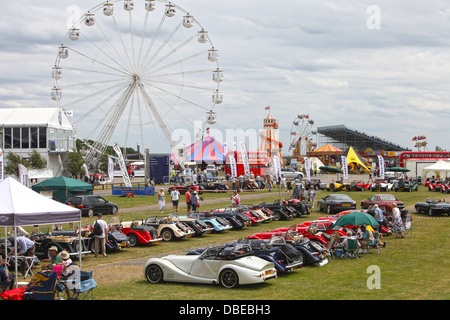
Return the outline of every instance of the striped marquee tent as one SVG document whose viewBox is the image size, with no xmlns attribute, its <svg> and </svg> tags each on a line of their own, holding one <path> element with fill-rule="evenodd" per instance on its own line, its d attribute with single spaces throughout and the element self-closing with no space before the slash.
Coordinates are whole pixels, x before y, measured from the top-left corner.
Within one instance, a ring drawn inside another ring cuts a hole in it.
<svg viewBox="0 0 450 320">
<path fill-rule="evenodd" d="M 340 155 L 344 153 L 344 151 L 336 147 L 329 144 L 327 144 L 313 151 L 309 152 L 308 151 L 308 156 L 312 156 L 329 155 Z"/>
<path fill-rule="evenodd" d="M 195 143 L 185 149 L 187 156 L 187 161 L 191 161 L 201 163 L 201 162 L 216 163 L 225 163 L 226 157 L 227 152 L 231 150 L 221 143 L 212 137 L 208 135 L 203 138 L 202 140 Z"/>
</svg>

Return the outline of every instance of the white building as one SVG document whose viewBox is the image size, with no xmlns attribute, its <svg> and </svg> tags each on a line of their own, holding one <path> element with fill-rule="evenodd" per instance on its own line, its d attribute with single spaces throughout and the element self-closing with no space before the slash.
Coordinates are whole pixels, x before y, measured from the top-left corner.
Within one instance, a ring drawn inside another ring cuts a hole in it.
<svg viewBox="0 0 450 320">
<path fill-rule="evenodd" d="M 67 117 L 61 109 L 57 108 L 0 108 L 0 149 L 2 149 L 5 156 L 5 163 L 7 154 L 10 152 L 17 154 L 24 158 L 28 158 L 34 149 L 47 160 L 47 171 L 53 176 L 62 176 L 64 169 L 64 162 L 68 153 L 72 151 L 76 147 L 75 142 L 76 140 L 72 125 Z M 31 174 L 29 178 L 34 178 Z"/>
</svg>

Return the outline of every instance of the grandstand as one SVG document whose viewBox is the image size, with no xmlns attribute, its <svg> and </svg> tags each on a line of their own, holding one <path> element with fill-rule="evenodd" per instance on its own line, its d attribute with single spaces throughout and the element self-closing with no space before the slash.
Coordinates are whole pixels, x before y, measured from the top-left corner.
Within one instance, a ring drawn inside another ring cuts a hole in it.
<svg viewBox="0 0 450 320">
<path fill-rule="evenodd" d="M 370 134 L 346 127 L 345 125 L 335 125 L 331 126 L 318 127 L 317 131 L 320 135 L 321 144 L 330 144 L 344 150 L 351 146 L 357 150 L 365 150 L 369 148 L 373 150 L 396 151 L 412 151 L 405 147 Z"/>
</svg>

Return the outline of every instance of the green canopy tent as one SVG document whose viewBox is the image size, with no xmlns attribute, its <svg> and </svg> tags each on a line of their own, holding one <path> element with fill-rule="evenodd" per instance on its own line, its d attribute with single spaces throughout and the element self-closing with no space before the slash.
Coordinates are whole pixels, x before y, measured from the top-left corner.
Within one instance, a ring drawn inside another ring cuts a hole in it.
<svg viewBox="0 0 450 320">
<path fill-rule="evenodd" d="M 72 195 L 85 194 L 93 194 L 93 187 L 92 185 L 79 180 L 61 176 L 45 180 L 32 186 L 33 190 L 39 193 L 43 191 L 51 191 L 55 192 L 56 200 L 63 203 Z"/>
<path fill-rule="evenodd" d="M 342 173 L 342 170 L 336 167 L 332 166 L 322 166 L 320 167 L 319 168 L 319 169 L 326 172 L 337 173 Z"/>
<path fill-rule="evenodd" d="M 410 172 L 410 169 L 405 168 L 401 167 L 389 167 L 391 168 L 386 168 L 386 171 L 395 172 Z"/>
</svg>

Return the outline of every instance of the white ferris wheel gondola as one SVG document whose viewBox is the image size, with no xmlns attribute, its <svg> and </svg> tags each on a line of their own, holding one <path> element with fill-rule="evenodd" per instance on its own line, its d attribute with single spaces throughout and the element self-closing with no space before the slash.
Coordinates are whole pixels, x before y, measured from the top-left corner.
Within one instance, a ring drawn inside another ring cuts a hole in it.
<svg viewBox="0 0 450 320">
<path fill-rule="evenodd" d="M 69 30 L 58 51 L 52 73 L 54 84 L 51 95 L 62 109 L 74 111 L 73 125 L 80 139 L 95 141 L 86 159 L 89 163 L 98 151 L 104 151 L 113 138 L 122 146 L 137 145 L 130 139 L 137 139 L 142 149 L 150 146 L 153 150 L 159 144 L 163 152 L 168 152 L 167 148 L 176 149 L 174 132 L 187 124 L 193 127 L 200 110 L 207 113 L 204 125 L 217 123 L 216 106 L 224 101 L 219 84 L 225 79 L 218 63 L 219 54 L 212 42 L 208 33 L 193 15 L 172 2 L 161 0 L 146 0 L 142 7 L 131 0 L 110 0 L 101 3 L 87 11 Z M 122 5 L 120 10 L 115 10 L 117 4 Z"/>
</svg>

